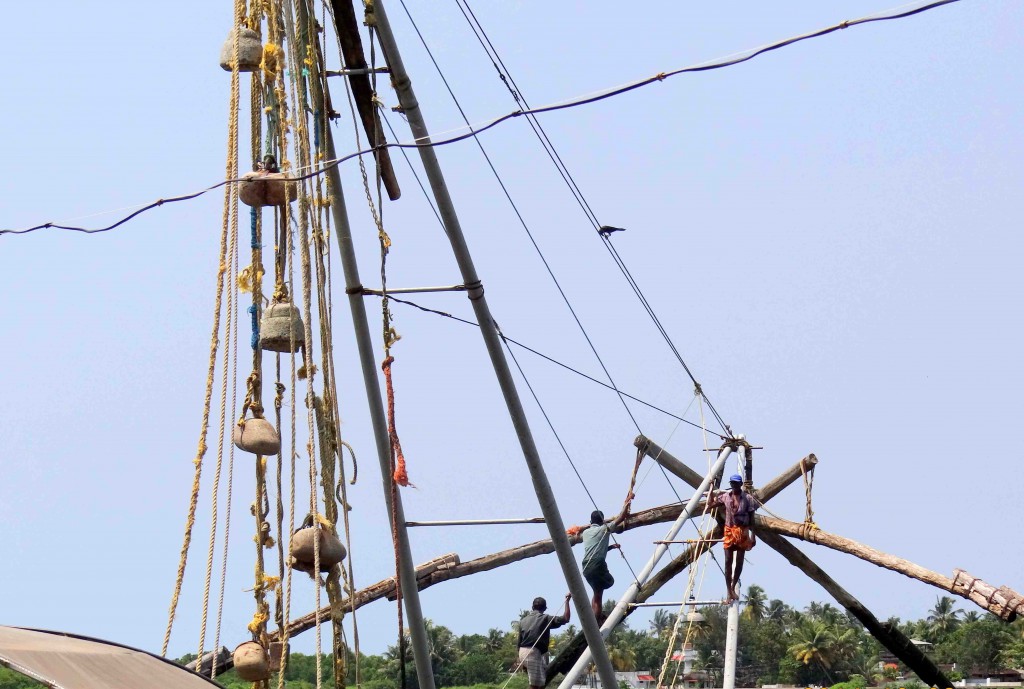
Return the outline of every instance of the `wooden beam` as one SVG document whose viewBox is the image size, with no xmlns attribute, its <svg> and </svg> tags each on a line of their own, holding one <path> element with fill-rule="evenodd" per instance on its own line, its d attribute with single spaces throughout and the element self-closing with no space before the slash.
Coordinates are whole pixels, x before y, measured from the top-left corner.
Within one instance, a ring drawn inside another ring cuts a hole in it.
<svg viewBox="0 0 1024 689">
<path fill-rule="evenodd" d="M 848 538 L 829 533 L 811 526 L 767 516 L 755 515 L 754 527 L 824 546 L 848 554 L 881 567 L 891 570 L 970 600 L 986 610 L 1007 621 L 1013 621 L 1019 615 L 1024 615 L 1024 596 L 1004 586 L 996 588 L 960 570 L 955 570 L 953 579 L 901 558 L 875 549 Z"/>
<path fill-rule="evenodd" d="M 703 480 L 703 476 L 691 469 L 667 451 L 642 434 L 635 438 L 634 445 L 670 472 L 692 487 L 697 488 Z M 755 494 L 761 502 L 766 502 L 797 480 L 806 472 L 814 468 L 818 461 L 813 453 L 805 457 L 770 481 L 761 488 L 756 490 Z"/>
<path fill-rule="evenodd" d="M 365 60 L 361 38 L 352 0 L 331 0 L 336 33 L 346 68 L 352 70 L 366 70 L 368 66 Z M 385 144 L 386 140 L 377 110 L 373 100 L 373 91 L 369 75 L 364 73 L 341 77 L 348 79 L 354 100 L 368 140 L 371 146 Z M 391 200 L 397 200 L 402 195 L 392 164 L 388 149 L 382 148 L 375 152 L 376 161 L 379 166 L 383 183 Z"/>
<path fill-rule="evenodd" d="M 841 605 L 862 623 L 867 631 L 909 668 L 929 687 L 947 688 L 952 686 L 951 682 L 927 656 L 904 634 L 895 626 L 881 623 L 862 603 L 840 585 L 801 551 L 784 538 L 764 528 L 754 528 L 757 534 L 765 544 L 772 548 L 805 574 L 820 585 Z"/>
<path fill-rule="evenodd" d="M 634 445 L 657 463 L 692 487 L 696 488 L 702 484 L 704 476 L 698 474 L 654 442 L 642 434 L 635 438 Z"/>
</svg>

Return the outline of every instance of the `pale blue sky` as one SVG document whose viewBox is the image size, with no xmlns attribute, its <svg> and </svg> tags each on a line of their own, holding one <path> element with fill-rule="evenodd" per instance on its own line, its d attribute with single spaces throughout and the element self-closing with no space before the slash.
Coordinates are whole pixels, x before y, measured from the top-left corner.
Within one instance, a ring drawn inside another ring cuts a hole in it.
<svg viewBox="0 0 1024 689">
<path fill-rule="evenodd" d="M 1024 5 L 966 0 L 910 19 L 857 27 L 775 52 L 735 68 L 680 77 L 592 105 L 542 116 L 544 125 L 603 223 L 629 228 L 616 245 L 707 393 L 728 422 L 758 445 L 757 476 L 766 480 L 811 451 L 820 457 L 814 509 L 819 525 L 947 574 L 959 566 L 995 584 L 1024 590 L 1020 469 L 1022 244 L 1019 223 Z M 221 209 L 219 192 L 158 209 L 113 232 L 94 236 L 52 231 L 0 238 L 0 272 L 7 294 L 0 405 L 0 623 L 67 630 L 159 651 L 181 538 L 203 393 Z M 216 64 L 232 5 L 191 0 L 159 7 L 142 3 L 19 3 L 9 8 L 3 129 L 8 150 L 0 228 L 85 216 L 202 188 L 223 175 L 228 77 Z M 478 2 L 473 8 L 533 105 L 562 100 L 890 8 L 867 0 L 765 3 Z M 539 509 L 479 338 L 472 328 L 396 305 L 398 424 L 415 488 L 403 492 L 410 520 L 537 516 Z M 688 406 L 693 391 L 521 119 L 488 131 L 482 138 L 616 381 L 629 392 L 677 412 Z M 596 376 L 598 367 L 471 140 L 438 151 L 496 318 L 508 335 Z M 610 513 L 621 503 L 632 467 L 634 428 L 613 394 L 524 353 L 519 357 L 595 498 Z M 334 322 L 344 435 L 360 455 L 360 481 L 352 490 L 356 582 L 366 586 L 394 573 L 381 489 L 339 272 Z M 422 596 L 426 616 L 463 634 L 505 627 L 536 594 L 556 598 L 566 591 L 555 559 L 549 556 L 429 589 Z M 484 121 L 515 108 L 452 1 L 408 3 L 472 122 Z M 390 286 L 458 283 L 447 243 L 402 159 L 394 155 L 405 195 L 383 211 L 391 238 Z M 802 547 L 880 616 L 921 617 L 940 592 L 810 545 Z M 223 643 L 239 643 L 251 614 L 251 460 L 239 455 Z M 466 560 L 545 536 L 542 526 L 412 531 L 416 562 L 455 550 Z M 428 122 L 437 133 L 462 124 L 396 0 L 388 8 Z M 584 522 L 592 507 L 531 399 L 525 403 L 566 523 Z M 209 465 L 172 655 L 195 650 L 209 517 Z M 758 547 L 744 577 L 796 606 L 828 597 L 773 553 Z M 705 460 L 700 432 L 639 406 L 632 407 L 644 432 L 698 469 Z M 342 167 L 364 283 L 375 284 L 376 239 L 353 162 Z M 381 601 L 358 614 L 363 651 L 380 652 L 396 638 L 394 606 Z M 624 552 L 639 570 L 666 526 L 626 534 Z M 334 84 L 339 154 L 356 150 L 341 84 Z M 656 471 L 638 487 L 637 509 L 671 501 L 671 491 Z M 797 485 L 770 506 L 774 512 L 800 521 L 804 496 Z M 471 318 L 464 295 L 418 297 L 420 303 Z M 296 578 L 293 612 L 312 609 L 312 586 Z M 630 582 L 627 568 L 613 553 L 614 597 Z M 709 566 L 705 597 L 723 595 L 720 573 Z M 682 579 L 658 597 L 678 600 Z M 106 225 L 117 213 L 79 220 Z M 368 301 L 375 333 L 380 303 Z"/>
</svg>

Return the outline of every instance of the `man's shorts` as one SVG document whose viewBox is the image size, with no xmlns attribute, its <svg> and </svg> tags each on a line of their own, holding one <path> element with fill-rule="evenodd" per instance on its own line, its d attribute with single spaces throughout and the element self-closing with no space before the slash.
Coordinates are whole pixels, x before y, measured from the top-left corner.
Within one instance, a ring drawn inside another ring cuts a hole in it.
<svg viewBox="0 0 1024 689">
<path fill-rule="evenodd" d="M 526 670 L 530 686 L 538 686 L 542 687 L 546 685 L 547 681 L 546 675 L 548 667 L 548 653 L 543 653 L 537 648 L 519 647 L 519 659 L 521 666 Z"/>
<path fill-rule="evenodd" d="M 754 547 L 754 543 L 749 534 L 749 527 L 739 526 L 724 526 L 724 534 L 723 547 L 727 550 L 738 550 L 749 551 Z"/>
<path fill-rule="evenodd" d="M 583 573 L 585 578 L 595 591 L 601 591 L 609 589 L 613 586 L 615 581 L 608 568 L 606 561 L 601 561 L 600 563 L 584 568 Z"/>
</svg>

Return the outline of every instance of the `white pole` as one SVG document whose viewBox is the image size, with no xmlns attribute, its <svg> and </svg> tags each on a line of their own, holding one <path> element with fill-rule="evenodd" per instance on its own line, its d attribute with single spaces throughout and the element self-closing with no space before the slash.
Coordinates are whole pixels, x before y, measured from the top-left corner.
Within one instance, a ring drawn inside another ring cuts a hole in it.
<svg viewBox="0 0 1024 689">
<path fill-rule="evenodd" d="M 737 647 L 739 606 L 739 601 L 734 601 L 728 608 L 725 655 L 724 660 L 723 683 L 723 689 L 735 689 L 735 678 Z"/>
<path fill-rule="evenodd" d="M 668 548 L 667 544 L 659 544 L 651 558 L 637 576 L 637 581 L 633 582 L 620 599 L 601 628 L 602 637 L 607 637 L 611 630 L 625 617 L 627 609 L 635 601 L 640 588 L 647 580 Z M 726 445 L 721 448 L 718 458 L 679 516 L 670 529 L 664 540 L 669 541 L 673 540 L 686 521 L 690 519 L 700 503 L 702 495 L 708 490 L 714 477 L 722 470 L 727 459 L 734 449 L 731 445 Z M 591 661 L 591 651 L 589 647 L 582 652 L 580 657 L 566 674 L 558 689 L 570 689 L 584 669 Z"/>
</svg>

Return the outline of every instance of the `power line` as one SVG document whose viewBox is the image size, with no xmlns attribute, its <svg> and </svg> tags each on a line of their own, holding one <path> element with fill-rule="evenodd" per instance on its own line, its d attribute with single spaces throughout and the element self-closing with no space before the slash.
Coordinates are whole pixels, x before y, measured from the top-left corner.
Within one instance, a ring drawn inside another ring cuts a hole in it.
<svg viewBox="0 0 1024 689">
<path fill-rule="evenodd" d="M 890 15 L 868 17 L 845 21 L 830 27 L 784 40 L 738 54 L 739 56 L 665 72 L 600 93 L 538 108 L 517 110 L 489 121 L 470 132 L 441 140 L 406 143 L 389 142 L 374 148 L 358 151 L 326 163 L 312 172 L 290 179 L 298 181 L 322 174 L 331 168 L 359 156 L 373 154 L 377 148 L 390 148 L 409 149 L 424 146 L 437 147 L 456 143 L 475 136 L 516 117 L 539 114 L 578 107 L 619 95 L 681 74 L 708 71 L 732 66 L 745 62 L 765 53 L 806 40 L 822 36 L 857 25 L 904 18 L 959 1 L 955 0 L 936 0 L 922 6 Z M 57 229 L 93 234 L 108 231 L 120 226 L 144 212 L 168 203 L 190 200 L 230 183 L 242 181 L 228 179 L 194 193 L 158 200 L 147 205 L 109 226 L 92 229 L 49 222 L 23 229 L 0 229 L 0 235 L 28 233 L 44 229 Z"/>
</svg>

